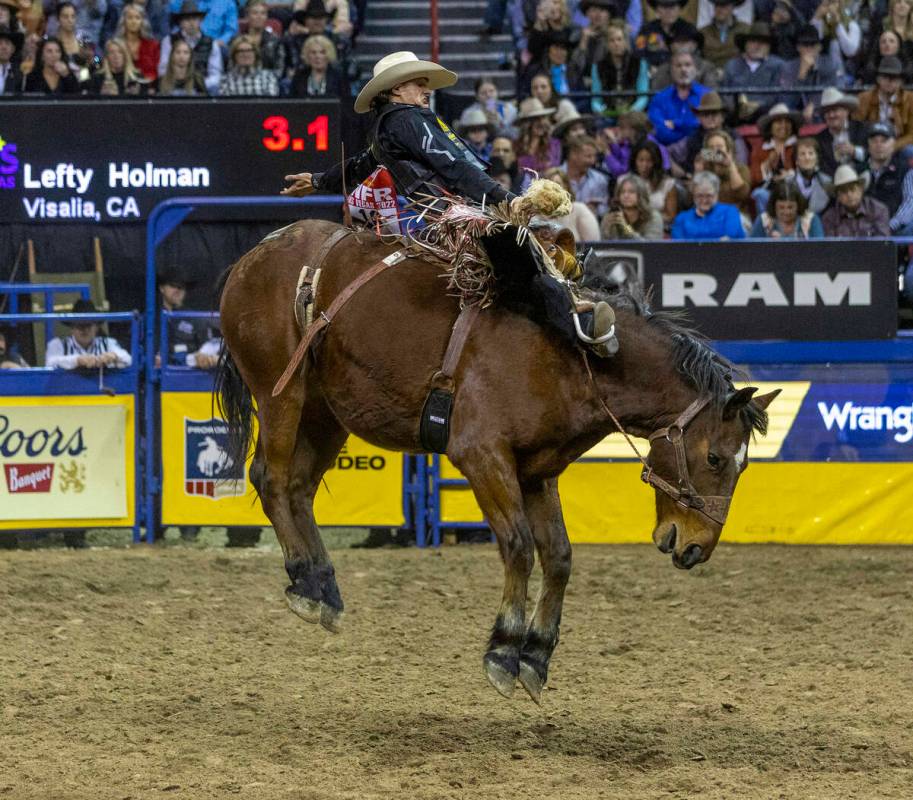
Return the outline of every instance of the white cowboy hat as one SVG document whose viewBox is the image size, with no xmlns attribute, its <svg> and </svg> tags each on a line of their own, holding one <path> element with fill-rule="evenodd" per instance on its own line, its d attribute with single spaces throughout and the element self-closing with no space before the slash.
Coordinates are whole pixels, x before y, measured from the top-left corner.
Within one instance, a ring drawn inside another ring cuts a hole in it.
<svg viewBox="0 0 913 800">
<path fill-rule="evenodd" d="M 595 116 L 590 114 L 582 115 L 575 107 L 560 107 L 557 112 L 555 117 L 554 124 L 551 134 L 554 138 L 561 139 L 569 127 L 578 122 L 581 122 L 590 127 L 593 123 Z"/>
<path fill-rule="evenodd" d="M 454 85 L 459 78 L 456 74 L 433 62 L 421 60 L 411 51 L 398 51 L 382 58 L 374 65 L 373 76 L 361 90 L 354 104 L 354 110 L 358 113 L 364 113 L 370 110 L 371 102 L 380 92 L 391 89 L 405 82 L 419 78 L 428 78 L 428 89 L 433 90 Z"/>
<path fill-rule="evenodd" d="M 468 107 L 461 115 L 456 125 L 458 132 L 462 135 L 469 129 L 483 127 L 487 129 L 489 136 L 494 134 L 495 128 L 490 121 L 484 111 L 479 108 Z"/>
<path fill-rule="evenodd" d="M 529 97 L 520 102 L 519 113 L 515 119 L 516 123 L 542 117 L 551 116 L 556 113 L 556 109 L 545 107 L 538 98 Z"/>
<path fill-rule="evenodd" d="M 827 87 L 822 94 L 819 107 L 823 110 L 830 107 L 843 107 L 852 110 L 858 107 L 859 102 L 857 98 L 853 96 L 845 94 L 835 87 Z"/>
<path fill-rule="evenodd" d="M 858 184 L 864 187 L 866 182 L 864 177 L 859 176 L 853 167 L 847 164 L 838 167 L 833 178 L 833 189 L 836 190 L 844 186 L 852 184 Z"/>
</svg>

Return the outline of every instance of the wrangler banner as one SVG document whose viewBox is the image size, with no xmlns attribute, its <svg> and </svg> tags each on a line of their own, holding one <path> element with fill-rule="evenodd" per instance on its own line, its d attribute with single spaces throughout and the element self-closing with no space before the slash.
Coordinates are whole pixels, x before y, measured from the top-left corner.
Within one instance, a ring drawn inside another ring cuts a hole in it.
<svg viewBox="0 0 913 800">
<path fill-rule="evenodd" d="M 113 397 L 5 397 L 0 400 L 0 529 L 41 528 L 119 527 L 133 525 L 134 501 L 134 411 L 133 396 Z"/>
<path fill-rule="evenodd" d="M 164 392 L 162 396 L 162 524 L 167 525 L 270 525 L 247 477 L 248 463 L 236 463 L 229 454 L 228 427 L 213 408 L 212 395 L 207 392 Z M 332 526 L 400 526 L 404 524 L 402 495 L 403 459 L 401 454 L 380 449 L 351 437 L 326 475 L 316 497 L 315 514 L 318 524 Z"/>
</svg>

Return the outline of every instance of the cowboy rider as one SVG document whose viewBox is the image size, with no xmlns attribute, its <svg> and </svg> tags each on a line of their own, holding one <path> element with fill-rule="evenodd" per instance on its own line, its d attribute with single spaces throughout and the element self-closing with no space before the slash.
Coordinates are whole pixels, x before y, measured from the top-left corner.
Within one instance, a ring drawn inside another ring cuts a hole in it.
<svg viewBox="0 0 913 800">
<path fill-rule="evenodd" d="M 280 193 L 292 196 L 302 196 L 316 191 L 339 192 L 343 190 L 343 176 L 349 186 L 367 179 L 379 165 L 384 165 L 391 174 L 398 193 L 410 199 L 426 195 L 441 197 L 446 192 L 482 203 L 512 202 L 520 198 L 496 182 L 485 172 L 487 165 L 429 108 L 432 91 L 456 84 L 457 75 L 435 63 L 418 59 L 413 52 L 401 51 L 384 57 L 375 65 L 372 78 L 361 90 L 354 104 L 356 113 L 375 112 L 376 118 L 368 137 L 368 149 L 322 173 L 301 173 L 284 177 L 290 184 Z M 549 275 L 533 281 L 544 302 L 548 318 L 573 341 L 577 335 L 569 314 L 573 309 L 566 287 Z M 599 302 L 592 310 L 580 314 L 584 341 L 606 339 L 614 323 L 614 312 L 607 303 Z M 607 358 L 617 349 L 617 343 L 611 338 L 592 347 L 597 354 Z"/>
</svg>

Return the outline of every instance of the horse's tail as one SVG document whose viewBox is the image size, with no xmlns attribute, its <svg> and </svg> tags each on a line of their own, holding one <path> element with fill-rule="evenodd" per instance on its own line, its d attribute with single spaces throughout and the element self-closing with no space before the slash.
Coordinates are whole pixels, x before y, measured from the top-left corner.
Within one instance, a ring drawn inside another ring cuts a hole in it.
<svg viewBox="0 0 913 800">
<path fill-rule="evenodd" d="M 253 439 L 253 421 L 256 413 L 252 393 L 245 383 L 236 363 L 226 345 L 223 337 L 214 383 L 214 391 L 217 409 L 229 427 L 228 455 L 236 463 L 244 463 L 250 450 Z M 220 296 L 231 270 L 231 267 L 220 276 L 218 290 Z"/>
</svg>

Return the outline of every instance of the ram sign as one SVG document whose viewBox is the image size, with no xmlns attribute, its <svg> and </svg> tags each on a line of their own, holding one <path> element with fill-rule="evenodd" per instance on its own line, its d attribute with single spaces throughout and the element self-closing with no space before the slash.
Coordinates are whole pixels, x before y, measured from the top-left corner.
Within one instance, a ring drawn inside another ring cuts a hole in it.
<svg viewBox="0 0 913 800">
<path fill-rule="evenodd" d="M 896 335 L 897 311 L 897 247 L 887 240 L 861 240 L 790 242 L 767 240 L 763 242 L 687 242 L 627 243 L 616 249 L 607 244 L 596 247 L 602 259 L 615 258 L 633 267 L 632 257 L 641 256 L 634 271 L 642 275 L 645 286 L 653 288 L 653 306 L 668 310 L 685 310 L 703 333 L 714 339 L 782 339 L 815 340 L 886 339 Z"/>
</svg>

